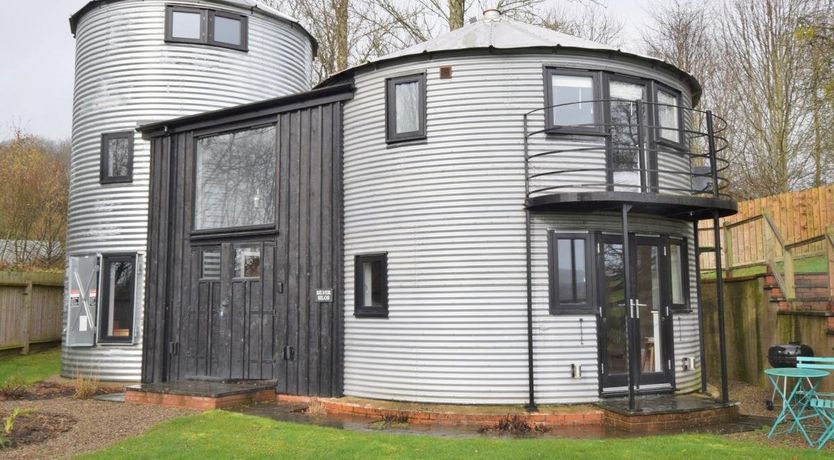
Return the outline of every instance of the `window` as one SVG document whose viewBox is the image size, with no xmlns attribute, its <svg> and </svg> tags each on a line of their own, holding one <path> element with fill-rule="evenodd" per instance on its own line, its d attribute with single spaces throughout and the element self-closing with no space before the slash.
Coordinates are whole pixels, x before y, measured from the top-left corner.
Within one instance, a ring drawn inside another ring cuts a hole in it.
<svg viewBox="0 0 834 460">
<path fill-rule="evenodd" d="M 657 94 L 657 114 L 659 133 L 659 138 L 677 143 L 681 143 L 680 118 L 680 102 L 677 95 L 662 89 L 658 89 Z"/>
<path fill-rule="evenodd" d="M 355 309 L 355 317 L 388 317 L 387 261 L 387 254 L 371 254 L 369 255 L 356 255 L 355 260 L 355 282 L 354 287 Z"/>
<path fill-rule="evenodd" d="M 196 178 L 194 230 L 207 230 L 272 225 L 274 221 L 276 197 L 276 178 L 275 125 L 266 126 L 199 138 L 196 142 Z"/>
<path fill-rule="evenodd" d="M 592 311 L 591 291 L 590 287 L 591 281 L 591 243 L 589 234 L 569 234 L 550 232 L 548 240 L 549 253 L 550 291 L 550 314 L 573 314 L 588 313 Z"/>
<path fill-rule="evenodd" d="M 234 274 L 235 278 L 260 278 L 261 258 L 261 251 L 259 245 L 240 245 L 235 248 L 235 257 Z"/>
<path fill-rule="evenodd" d="M 425 74 L 393 78 L 386 80 L 386 120 L 387 142 L 395 142 L 423 139 L 426 137 L 426 103 Z"/>
<path fill-rule="evenodd" d="M 108 133 L 102 134 L 101 143 L 100 183 L 127 183 L 132 182 L 133 142 L 133 131 L 126 131 L 124 132 Z"/>
<path fill-rule="evenodd" d="M 548 131 L 554 131 L 579 134 L 588 133 L 601 133 L 596 99 L 600 99 L 596 96 L 597 78 L 593 72 L 565 69 L 546 69 L 545 73 L 546 112 L 546 120 Z"/>
<path fill-rule="evenodd" d="M 205 44 L 242 50 L 246 52 L 248 45 L 248 18 L 244 15 L 210 9 L 174 6 L 168 6 L 166 10 L 166 31 L 165 38 L 166 42 L 192 43 Z"/>
<path fill-rule="evenodd" d="M 672 308 L 680 310 L 689 308 L 688 304 L 689 300 L 688 263 L 685 241 L 671 239 L 669 246 L 670 286 L 670 293 Z"/>
<path fill-rule="evenodd" d="M 103 255 L 102 270 L 102 282 L 103 292 L 100 300 L 101 312 L 99 330 L 99 342 L 131 342 L 133 335 L 135 278 L 136 260 L 135 255 Z"/>
</svg>

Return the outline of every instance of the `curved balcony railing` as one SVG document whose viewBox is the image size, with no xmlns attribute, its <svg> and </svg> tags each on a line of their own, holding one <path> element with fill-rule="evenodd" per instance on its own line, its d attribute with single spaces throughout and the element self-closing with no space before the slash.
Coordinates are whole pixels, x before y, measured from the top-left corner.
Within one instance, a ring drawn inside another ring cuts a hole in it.
<svg viewBox="0 0 834 460">
<path fill-rule="evenodd" d="M 590 101 L 559 104 L 530 111 L 524 115 L 524 135 L 526 190 L 528 203 L 547 196 L 586 192 L 628 192 L 667 197 L 708 198 L 733 201 L 726 192 L 729 182 L 724 174 L 729 164 L 720 154 L 727 149 L 726 121 L 711 112 L 674 105 L 639 100 L 599 99 Z M 550 120 L 560 120 L 577 114 L 594 117 L 595 123 L 555 125 Z M 588 105 L 594 109 L 592 116 Z"/>
</svg>

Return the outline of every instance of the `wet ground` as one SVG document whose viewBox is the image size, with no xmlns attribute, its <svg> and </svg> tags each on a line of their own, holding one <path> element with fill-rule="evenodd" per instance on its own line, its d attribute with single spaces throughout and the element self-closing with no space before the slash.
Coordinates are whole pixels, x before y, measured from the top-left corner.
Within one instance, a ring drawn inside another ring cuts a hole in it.
<svg viewBox="0 0 834 460">
<path fill-rule="evenodd" d="M 634 433 L 602 425 L 556 426 L 545 432 L 533 430 L 522 433 L 504 431 L 492 426 L 465 425 L 445 426 L 414 424 L 355 416 L 339 415 L 326 415 L 309 408 L 306 404 L 274 403 L 264 403 L 231 409 L 249 415 L 265 417 L 281 421 L 311 424 L 315 425 L 355 431 L 376 432 L 383 431 L 387 433 L 429 435 L 445 437 L 512 436 L 518 437 L 545 436 L 582 439 L 595 439 L 637 437 L 645 436 L 645 433 Z M 743 415 L 737 421 L 702 427 L 663 431 L 654 434 L 707 433 L 721 435 L 760 430 L 765 425 L 770 426 L 771 418 Z"/>
</svg>

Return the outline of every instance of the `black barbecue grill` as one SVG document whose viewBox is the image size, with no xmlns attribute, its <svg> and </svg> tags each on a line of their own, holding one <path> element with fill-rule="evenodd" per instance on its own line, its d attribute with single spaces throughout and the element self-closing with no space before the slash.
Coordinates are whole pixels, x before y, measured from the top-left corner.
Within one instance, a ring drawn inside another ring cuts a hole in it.
<svg viewBox="0 0 834 460">
<path fill-rule="evenodd" d="M 813 357 L 814 353 L 813 349 L 807 345 L 796 342 L 789 342 L 791 343 L 771 346 L 768 350 L 768 361 L 773 368 L 779 368 L 796 367 L 799 356 L 808 357 Z M 776 390 L 775 387 L 770 399 L 765 401 L 766 406 L 768 410 L 774 410 L 774 401 Z"/>
</svg>

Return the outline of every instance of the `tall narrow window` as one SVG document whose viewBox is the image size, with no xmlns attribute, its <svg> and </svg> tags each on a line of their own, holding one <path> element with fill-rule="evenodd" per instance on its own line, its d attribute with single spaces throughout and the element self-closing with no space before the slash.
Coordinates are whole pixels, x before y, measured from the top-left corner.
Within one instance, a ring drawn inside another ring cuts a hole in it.
<svg viewBox="0 0 834 460">
<path fill-rule="evenodd" d="M 425 117 L 426 107 L 425 74 L 393 78 L 386 81 L 386 114 L 387 142 L 395 142 L 422 139 L 426 137 Z"/>
<path fill-rule="evenodd" d="M 387 254 L 369 254 L 355 256 L 355 277 L 354 289 L 355 317 L 388 317 L 387 259 Z"/>
<path fill-rule="evenodd" d="M 669 246 L 670 285 L 670 290 L 672 307 L 676 309 L 688 309 L 688 293 L 689 289 L 688 282 L 688 272 L 686 252 L 686 246 L 684 240 L 671 240 Z"/>
<path fill-rule="evenodd" d="M 104 255 L 102 266 L 102 277 L 103 293 L 100 299 L 101 314 L 99 328 L 99 342 L 131 342 L 133 337 L 134 305 L 136 256 L 132 255 Z"/>
<path fill-rule="evenodd" d="M 580 134 L 602 132 L 598 120 L 596 96 L 596 81 L 595 74 L 590 72 L 568 69 L 547 69 L 545 73 L 546 112 L 546 121 L 548 130 L 551 131 Z"/>
<path fill-rule="evenodd" d="M 194 230 L 207 230 L 273 225 L 275 212 L 276 180 L 275 125 L 261 127 L 199 138 L 197 142 Z"/>
<path fill-rule="evenodd" d="M 125 132 L 106 133 L 101 136 L 100 183 L 119 183 L 132 182 L 133 160 L 133 131 L 123 131 Z"/>
<path fill-rule="evenodd" d="M 591 255 L 589 236 L 584 234 L 563 234 L 553 232 L 549 233 L 550 306 L 551 314 L 568 314 L 585 313 L 591 310 L 591 297 L 589 263 Z"/>
<path fill-rule="evenodd" d="M 678 96 L 667 91 L 663 90 L 657 90 L 657 112 L 659 132 L 659 138 L 677 143 L 681 142 L 680 119 L 680 104 Z"/>
</svg>

